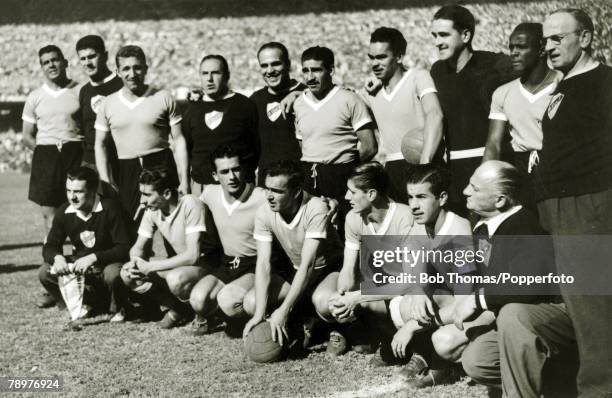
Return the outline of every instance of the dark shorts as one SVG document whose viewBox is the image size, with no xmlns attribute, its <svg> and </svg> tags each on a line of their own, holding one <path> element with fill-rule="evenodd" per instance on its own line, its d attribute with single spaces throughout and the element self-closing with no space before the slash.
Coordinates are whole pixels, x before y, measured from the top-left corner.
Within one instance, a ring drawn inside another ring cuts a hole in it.
<svg viewBox="0 0 612 398">
<path fill-rule="evenodd" d="M 525 206 L 537 212 L 537 208 L 535 200 L 535 188 L 533 176 L 528 170 L 531 152 L 513 152 L 512 164 L 518 169 L 521 177 L 521 182 L 520 203 Z M 532 170 L 532 173 L 536 172 Z"/>
<path fill-rule="evenodd" d="M 272 265 L 272 272 L 283 279 L 286 282 L 290 284 L 292 283 L 294 278 L 297 271 L 293 266 L 287 263 L 279 264 L 281 263 L 277 263 Z M 319 273 L 309 284 L 307 290 L 311 292 L 316 288 L 321 281 L 331 273 L 340 271 L 342 264 L 340 263 L 338 264 L 328 265 L 322 269 Z"/>
<path fill-rule="evenodd" d="M 32 159 L 32 164 L 29 187 L 28 199 L 36 203 L 41 206 L 57 207 L 66 201 L 66 176 L 68 171 L 80 166 L 83 152 L 83 144 L 80 142 L 67 142 L 60 147 L 53 145 L 38 145 L 35 147 Z"/>
<path fill-rule="evenodd" d="M 220 265 L 210 273 L 225 284 L 227 284 L 249 273 L 255 273 L 256 256 L 248 257 L 232 257 L 223 255 Z"/>
</svg>

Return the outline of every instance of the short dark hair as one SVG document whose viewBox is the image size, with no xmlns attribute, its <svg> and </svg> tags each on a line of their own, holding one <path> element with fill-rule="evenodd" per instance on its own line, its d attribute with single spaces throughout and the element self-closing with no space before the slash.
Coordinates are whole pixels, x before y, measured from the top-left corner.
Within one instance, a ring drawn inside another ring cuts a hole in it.
<svg viewBox="0 0 612 398">
<path fill-rule="evenodd" d="M 411 184 L 429 183 L 431 186 L 431 192 L 435 197 L 439 197 L 443 191 L 449 193 L 451 178 L 448 168 L 438 164 L 431 163 L 429 164 L 424 164 L 414 165 L 407 178 L 406 185 Z"/>
<path fill-rule="evenodd" d="M 203 57 L 200 62 L 200 66 L 206 61 L 212 59 L 219 61 L 220 63 L 226 78 L 228 80 L 230 79 L 230 75 L 229 66 L 227 60 L 222 55 L 216 54 L 210 54 Z"/>
<path fill-rule="evenodd" d="M 388 43 L 394 55 L 399 56 L 406 54 L 407 41 L 406 40 L 400 31 L 394 28 L 386 27 L 380 27 L 373 32 L 370 37 L 370 43 Z"/>
<path fill-rule="evenodd" d="M 86 35 L 79 39 L 76 44 L 76 52 L 86 49 L 92 49 L 98 53 L 105 53 L 106 51 L 104 41 L 101 36 L 95 35 Z"/>
<path fill-rule="evenodd" d="M 119 58 L 128 58 L 132 57 L 136 58 L 141 61 L 146 66 L 146 57 L 144 52 L 141 47 L 133 45 L 127 45 L 120 48 L 116 54 L 115 60 L 117 68 L 119 68 Z"/>
<path fill-rule="evenodd" d="M 211 163 L 213 171 L 217 171 L 215 160 L 220 159 L 238 157 L 242 166 L 242 159 L 239 152 L 231 145 L 220 145 L 212 152 L 211 157 Z"/>
<path fill-rule="evenodd" d="M 301 62 L 303 63 L 308 60 L 314 60 L 323 62 L 324 68 L 330 69 L 334 68 L 335 63 L 335 59 L 334 54 L 332 50 L 326 47 L 316 46 L 307 49 L 303 52 L 301 58 Z"/>
<path fill-rule="evenodd" d="M 529 22 L 524 22 L 517 25 L 514 29 L 511 35 L 520 34 L 526 34 L 529 38 L 532 44 L 539 46 L 543 45 L 543 27 L 541 23 Z"/>
<path fill-rule="evenodd" d="M 591 18 L 584 10 L 576 8 L 561 8 L 552 12 L 550 15 L 560 13 L 566 13 L 571 15 L 575 19 L 578 24 L 580 30 L 587 31 L 591 33 L 591 42 L 586 50 L 589 55 L 592 51 L 592 44 L 594 32 L 594 26 L 593 22 Z"/>
<path fill-rule="evenodd" d="M 468 42 L 469 49 L 471 45 L 475 32 L 475 19 L 472 13 L 465 7 L 455 4 L 450 5 L 446 5 L 440 8 L 434 15 L 434 20 L 443 19 L 452 21 L 454 29 L 458 31 L 468 30 L 470 33 L 470 38 Z"/>
<path fill-rule="evenodd" d="M 265 171 L 265 177 L 287 176 L 288 180 L 287 185 L 292 190 L 303 188 L 305 177 L 304 172 L 300 163 L 292 160 L 281 160 L 274 163 L 268 168 Z"/>
<path fill-rule="evenodd" d="M 288 66 L 292 65 L 291 64 L 291 63 L 288 50 L 285 45 L 279 42 L 269 42 L 264 44 L 258 49 L 257 56 L 258 58 L 260 54 L 263 50 L 270 49 L 276 49 L 280 51 L 281 53 L 281 60 Z"/>
<path fill-rule="evenodd" d="M 99 182 L 99 177 L 97 172 L 91 168 L 83 166 L 79 166 L 67 172 L 67 180 L 72 180 L 85 181 L 87 191 L 92 192 L 96 192 L 98 188 Z"/>
<path fill-rule="evenodd" d="M 173 194 L 177 193 L 176 179 L 172 178 L 166 169 L 160 168 L 158 169 L 143 169 L 139 177 L 139 184 L 146 185 L 151 185 L 155 191 L 161 194 L 168 188 Z"/>
<path fill-rule="evenodd" d="M 372 161 L 356 166 L 353 170 L 348 179 L 359 189 L 363 191 L 374 189 L 380 193 L 387 196 L 389 184 L 389 177 L 383 166 L 378 162 Z"/>
<path fill-rule="evenodd" d="M 57 53 L 61 58 L 61 59 L 65 59 L 63 53 L 59 47 L 55 45 L 51 44 L 43 47 L 39 49 L 38 54 L 38 58 L 42 57 L 42 55 L 53 52 Z"/>
</svg>

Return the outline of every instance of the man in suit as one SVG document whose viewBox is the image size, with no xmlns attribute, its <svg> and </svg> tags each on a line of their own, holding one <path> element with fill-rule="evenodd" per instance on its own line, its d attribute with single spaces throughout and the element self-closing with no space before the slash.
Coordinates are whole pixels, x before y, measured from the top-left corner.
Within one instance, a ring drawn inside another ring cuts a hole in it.
<svg viewBox="0 0 612 398">
<path fill-rule="evenodd" d="M 488 309 L 496 314 L 496 322 L 489 330 L 472 338 L 462 357 L 462 364 L 466 372 L 473 380 L 489 386 L 492 392 L 502 388 L 506 397 L 539 397 L 543 392 L 543 370 L 548 360 L 572 349 L 575 340 L 573 329 L 564 305 L 558 298 L 556 284 L 544 277 L 544 283 L 528 285 L 487 283 L 486 279 L 475 293 L 464 298 L 455 308 L 454 319 L 457 327 L 463 330 L 463 322 Z M 521 176 L 518 170 L 508 163 L 499 161 L 487 161 L 476 169 L 464 191 L 469 209 L 480 217 L 474 229 L 474 235 L 478 236 L 479 248 L 486 252 L 483 272 L 484 278 L 497 278 L 505 273 L 515 276 L 551 276 L 555 274 L 552 241 L 539 224 L 537 217 L 528 208 L 524 208 L 519 202 Z"/>
</svg>

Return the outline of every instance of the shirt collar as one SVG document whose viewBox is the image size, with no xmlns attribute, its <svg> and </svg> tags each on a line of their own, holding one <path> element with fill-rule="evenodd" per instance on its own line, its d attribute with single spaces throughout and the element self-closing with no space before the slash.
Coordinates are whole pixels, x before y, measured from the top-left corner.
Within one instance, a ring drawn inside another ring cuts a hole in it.
<svg viewBox="0 0 612 398">
<path fill-rule="evenodd" d="M 113 72 L 105 78 L 100 82 L 96 82 L 90 81 L 90 84 L 95 87 L 98 86 L 102 85 L 109 82 L 116 77 L 116 74 Z"/>
<path fill-rule="evenodd" d="M 565 80 L 577 75 L 585 73 L 594 69 L 599 66 L 600 63 L 594 59 L 584 51 L 583 52 L 580 57 L 576 63 L 563 79 Z"/>
<path fill-rule="evenodd" d="M 235 94 L 233 91 L 229 90 L 224 96 L 223 98 L 218 99 L 214 99 L 209 96 L 206 94 L 204 94 L 202 100 L 205 102 L 213 102 L 223 100 L 231 97 L 235 95 Z"/>
<path fill-rule="evenodd" d="M 66 214 L 70 214 L 74 213 L 78 217 L 84 221 L 88 221 L 92 216 L 94 212 L 95 213 L 102 212 L 103 210 L 102 204 L 98 195 L 96 195 L 94 203 L 92 207 L 92 212 L 86 215 L 81 211 L 74 208 L 71 204 L 66 208 L 65 213 Z"/>
<path fill-rule="evenodd" d="M 481 225 L 486 224 L 489 232 L 489 237 L 493 236 L 501 224 L 507 219 L 522 209 L 522 205 L 517 205 L 506 211 L 488 219 L 482 219 L 477 222 L 473 229 L 474 231 L 480 227 Z"/>
</svg>

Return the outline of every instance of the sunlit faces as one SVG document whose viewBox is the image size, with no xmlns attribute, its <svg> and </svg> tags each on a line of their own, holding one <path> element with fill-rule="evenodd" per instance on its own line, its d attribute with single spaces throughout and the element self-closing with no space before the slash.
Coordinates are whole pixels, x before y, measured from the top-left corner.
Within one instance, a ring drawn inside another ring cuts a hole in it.
<svg viewBox="0 0 612 398">
<path fill-rule="evenodd" d="M 305 83 L 313 95 L 324 95 L 329 91 L 333 84 L 332 80 L 333 68 L 329 69 L 325 67 L 323 61 L 310 59 L 304 61 L 302 64 L 302 71 Z"/>
<path fill-rule="evenodd" d="M 118 58 L 117 72 L 126 88 L 133 92 L 137 92 L 145 86 L 145 79 L 147 71 L 147 66 L 145 62 L 136 57 Z"/>
<path fill-rule="evenodd" d="M 437 49 L 438 49 L 439 59 L 446 60 L 458 56 L 464 48 L 466 48 L 470 40 L 471 33 L 467 30 L 459 31 L 455 29 L 453 21 L 444 19 L 435 19 L 432 24 L 431 33 L 434 39 L 434 43 Z"/>
<path fill-rule="evenodd" d="M 228 82 L 229 78 L 226 74 L 224 67 L 221 61 L 217 59 L 211 58 L 202 62 L 200 66 L 200 75 L 202 86 L 204 93 L 210 97 L 215 99 L 223 97 L 226 93 L 228 89 Z"/>
<path fill-rule="evenodd" d="M 431 188 L 431 183 L 427 182 L 423 182 L 425 183 L 407 184 L 408 202 L 415 220 L 419 224 L 423 224 L 430 225 L 435 223 L 441 210 L 446 203 L 448 198 L 447 192 L 441 192 L 439 196 L 433 195 Z"/>
<path fill-rule="evenodd" d="M 216 170 L 213 173 L 213 177 L 221 186 L 224 191 L 230 194 L 241 192 L 244 188 L 245 182 L 242 178 L 242 168 L 240 163 L 239 156 L 228 158 L 219 158 L 214 160 Z"/>
<path fill-rule="evenodd" d="M 92 209 L 95 198 L 96 192 L 94 191 L 91 192 L 87 190 L 86 181 L 84 180 L 70 179 L 66 179 L 66 193 L 67 199 L 72 207 L 77 210 L 85 211 L 89 211 Z"/>
<path fill-rule="evenodd" d="M 45 77 L 51 81 L 56 81 L 56 80 L 65 78 L 66 74 L 66 69 L 68 64 L 61 54 L 55 51 L 51 51 L 42 54 L 39 59 Z"/>
<path fill-rule="evenodd" d="M 545 49 L 547 52 L 551 63 L 554 68 L 562 70 L 566 72 L 574 65 L 581 55 L 583 49 L 587 48 L 590 41 L 590 34 L 585 31 L 581 31 L 578 23 L 571 14 L 565 13 L 556 13 L 549 16 L 545 21 L 543 25 L 543 34 L 546 42 Z"/>
<path fill-rule="evenodd" d="M 366 212 L 370 210 L 372 206 L 372 203 L 375 198 L 375 190 L 371 189 L 365 191 L 357 187 L 350 178 L 347 182 L 347 190 L 345 198 L 350 204 L 353 210 L 358 213 Z"/>
<path fill-rule="evenodd" d="M 295 203 L 298 198 L 300 193 L 300 189 L 291 189 L 288 185 L 288 176 L 282 175 L 276 176 L 267 176 L 265 180 L 266 198 L 272 211 L 277 212 L 282 212 L 291 208 Z"/>
<path fill-rule="evenodd" d="M 94 77 L 101 73 L 102 70 L 105 70 L 105 66 L 107 61 L 107 53 L 100 53 L 93 49 L 89 48 L 85 48 L 77 52 L 79 63 L 86 75 L 90 77 Z"/>
<path fill-rule="evenodd" d="M 278 90 L 286 87 L 290 79 L 290 67 L 283 59 L 283 55 L 281 50 L 277 48 L 264 48 L 258 55 L 258 59 L 262 75 L 267 86 L 273 90 Z"/>
<path fill-rule="evenodd" d="M 509 42 L 509 47 L 513 70 L 516 72 L 521 73 L 526 70 L 528 71 L 533 69 L 538 63 L 542 54 L 542 46 L 537 40 L 531 37 L 527 33 L 521 32 L 511 34 Z"/>
<path fill-rule="evenodd" d="M 368 55 L 372 71 L 377 78 L 384 82 L 388 82 L 397 70 L 402 64 L 402 54 L 394 54 L 389 43 L 383 42 L 372 42 L 370 45 Z"/>
</svg>

